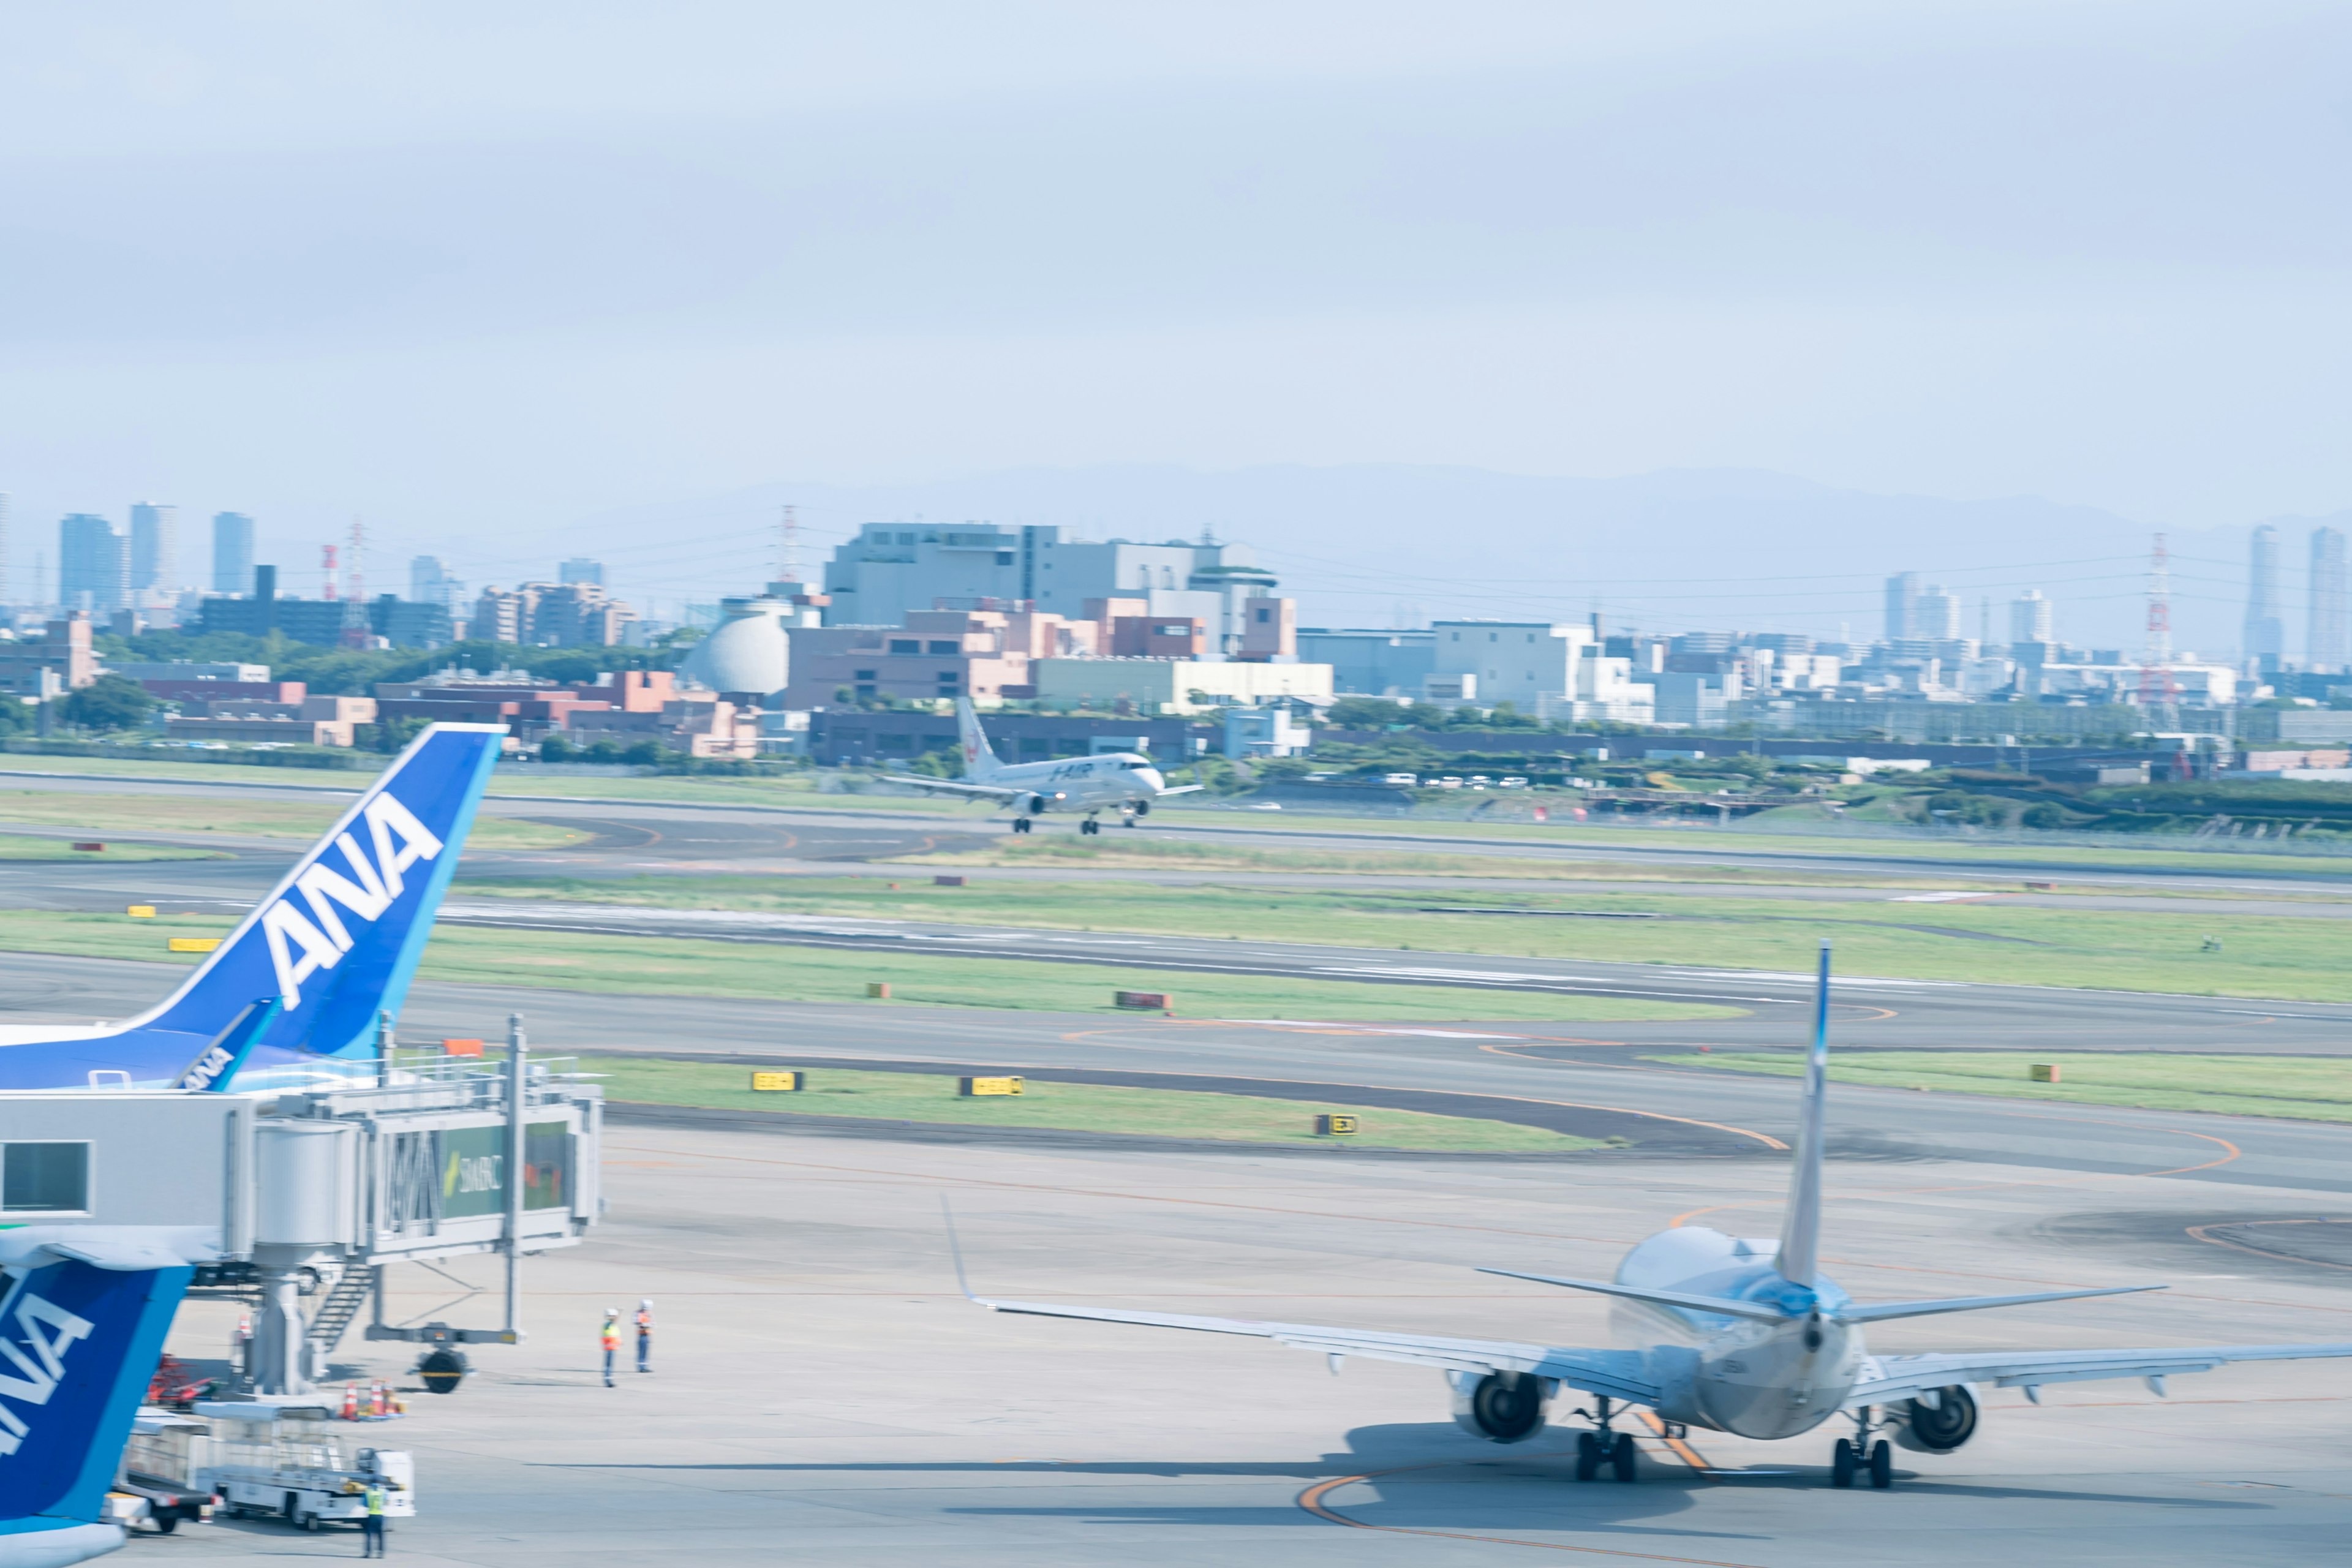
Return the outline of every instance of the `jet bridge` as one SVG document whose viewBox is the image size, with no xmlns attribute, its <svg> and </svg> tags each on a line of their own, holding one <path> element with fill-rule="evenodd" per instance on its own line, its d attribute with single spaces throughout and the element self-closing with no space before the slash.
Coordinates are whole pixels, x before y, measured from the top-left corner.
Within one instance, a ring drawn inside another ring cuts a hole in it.
<svg viewBox="0 0 2352 1568">
<path fill-rule="evenodd" d="M 255 1337 L 247 1371 L 261 1395 L 301 1395 L 363 1313 L 365 1338 L 442 1345 L 520 1342 L 519 1265 L 525 1256 L 578 1243 L 600 1215 L 601 1088 L 568 1071 L 568 1059 L 530 1056 L 516 1019 L 504 1060 L 436 1058 L 419 1064 L 321 1059 L 301 1086 L 262 1094 L 121 1089 L 0 1091 L 0 1224 L 173 1226 L 195 1256 L 215 1259 L 200 1267 L 191 1295 L 245 1300 L 255 1308 Z M 392 1265 L 487 1253 L 505 1257 L 504 1315 L 497 1326 L 394 1325 L 383 1320 L 383 1273 Z"/>
</svg>

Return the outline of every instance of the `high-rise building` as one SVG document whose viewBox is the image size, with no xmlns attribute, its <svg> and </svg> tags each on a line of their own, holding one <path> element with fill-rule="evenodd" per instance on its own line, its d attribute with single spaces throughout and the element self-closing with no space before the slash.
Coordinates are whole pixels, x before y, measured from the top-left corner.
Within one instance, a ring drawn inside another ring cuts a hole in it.
<svg viewBox="0 0 2352 1568">
<path fill-rule="evenodd" d="M 410 602 L 436 605 L 454 611 L 463 595 L 463 584 L 448 573 L 440 558 L 430 555 L 419 555 L 412 559 Z"/>
<path fill-rule="evenodd" d="M 1916 638 L 1945 640 L 1958 639 L 1962 635 L 1962 606 L 1960 595 L 1931 584 L 1912 602 L 1910 637 Z"/>
<path fill-rule="evenodd" d="M 2252 530 L 2250 548 L 2249 580 L 2242 638 L 2242 655 L 2266 669 L 2276 669 L 2284 658 L 2285 635 L 2280 592 L 2280 532 L 2274 526 L 2264 524 Z"/>
<path fill-rule="evenodd" d="M 135 502 L 131 509 L 129 587 L 133 593 L 178 587 L 176 559 L 176 506 Z"/>
<path fill-rule="evenodd" d="M 2053 605 L 2038 589 L 2031 589 L 2011 602 L 2010 609 L 2010 640 L 2013 643 L 2047 643 L 2053 640 Z"/>
<path fill-rule="evenodd" d="M 583 557 L 573 557 L 562 563 L 559 569 L 559 584 L 584 584 L 601 587 L 605 585 L 604 566 L 600 561 Z"/>
<path fill-rule="evenodd" d="M 1885 638 L 1891 642 L 1923 635 L 1915 630 L 1916 605 L 1920 594 L 1919 577 L 1916 573 L 1900 573 L 1886 579 L 1885 589 Z"/>
<path fill-rule="evenodd" d="M 254 521 L 248 515 L 226 511 L 215 514 L 213 520 L 213 588 L 215 593 L 228 595 L 254 594 Z"/>
<path fill-rule="evenodd" d="M 2311 534 L 2307 645 L 2307 665 L 2315 671 L 2343 671 L 2352 660 L 2352 596 L 2347 596 L 2347 537 L 2342 530 L 2325 526 L 2315 529 Z"/>
<path fill-rule="evenodd" d="M 129 571 L 127 542 L 108 519 L 95 514 L 75 513 L 63 518 L 60 527 L 59 597 L 66 609 L 110 613 L 123 606 L 127 595 Z"/>
</svg>

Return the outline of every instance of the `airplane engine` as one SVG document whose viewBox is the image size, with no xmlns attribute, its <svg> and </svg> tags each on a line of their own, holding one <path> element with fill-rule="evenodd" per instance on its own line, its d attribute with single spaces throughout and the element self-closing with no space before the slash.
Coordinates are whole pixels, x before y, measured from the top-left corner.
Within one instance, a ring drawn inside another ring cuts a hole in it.
<svg viewBox="0 0 2352 1568">
<path fill-rule="evenodd" d="M 1899 1403 L 1887 1410 L 1895 1444 L 1908 1450 L 1943 1454 L 1958 1448 L 1975 1434 L 1979 1422 L 1979 1405 L 1966 1385 L 1951 1385 L 1934 1392 L 1932 1395 Z"/>
<path fill-rule="evenodd" d="M 1533 1374 L 1498 1372 L 1477 1376 L 1466 1373 L 1454 1374 L 1454 1420 L 1463 1430 L 1488 1441 L 1506 1444 L 1525 1441 L 1539 1433 L 1546 1424 L 1545 1405 L 1558 1384 Z"/>
<path fill-rule="evenodd" d="M 1151 803 L 1149 799 L 1139 799 L 1133 802 L 1132 810 L 1134 815 L 1140 816 L 1149 815 L 1152 809 Z"/>
<path fill-rule="evenodd" d="M 1025 805 L 1026 814 L 1034 816 L 1046 812 L 1049 803 L 1047 797 L 1041 794 L 1033 794 L 1028 799 Z"/>
</svg>

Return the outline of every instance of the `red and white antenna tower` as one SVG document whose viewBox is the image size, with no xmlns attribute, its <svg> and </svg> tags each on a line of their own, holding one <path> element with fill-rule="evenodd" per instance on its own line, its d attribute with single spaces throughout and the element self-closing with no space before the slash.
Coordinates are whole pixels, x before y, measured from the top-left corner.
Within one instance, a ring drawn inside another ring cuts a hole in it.
<svg viewBox="0 0 2352 1568">
<path fill-rule="evenodd" d="M 2173 674 L 2169 601 L 2168 558 L 2165 534 L 2155 535 L 2148 578 L 2146 643 L 2141 671 L 2139 700 L 2147 727 L 2153 732 L 2177 729 L 2178 690 Z"/>
<path fill-rule="evenodd" d="M 321 596 L 323 600 L 333 601 L 338 598 L 337 567 L 338 547 L 331 543 L 322 546 L 322 574 L 323 584 Z"/>
</svg>

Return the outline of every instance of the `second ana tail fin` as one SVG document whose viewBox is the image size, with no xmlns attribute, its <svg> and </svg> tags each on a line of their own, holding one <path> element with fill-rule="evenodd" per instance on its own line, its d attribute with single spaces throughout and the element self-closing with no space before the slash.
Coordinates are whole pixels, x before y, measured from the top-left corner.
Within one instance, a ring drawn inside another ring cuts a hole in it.
<svg viewBox="0 0 2352 1568">
<path fill-rule="evenodd" d="M 995 773 L 1001 765 L 981 724 L 971 700 L 967 697 L 959 697 L 956 708 L 966 782 L 985 783 Z"/>
<path fill-rule="evenodd" d="M 1827 1033 L 1832 947 L 1824 941 L 1820 952 L 1813 1037 L 1808 1058 L 1791 1184 L 1775 1268 L 1783 1278 L 1810 1289 L 1818 1273 L 1822 1176 L 1827 1056 Z"/>
</svg>

